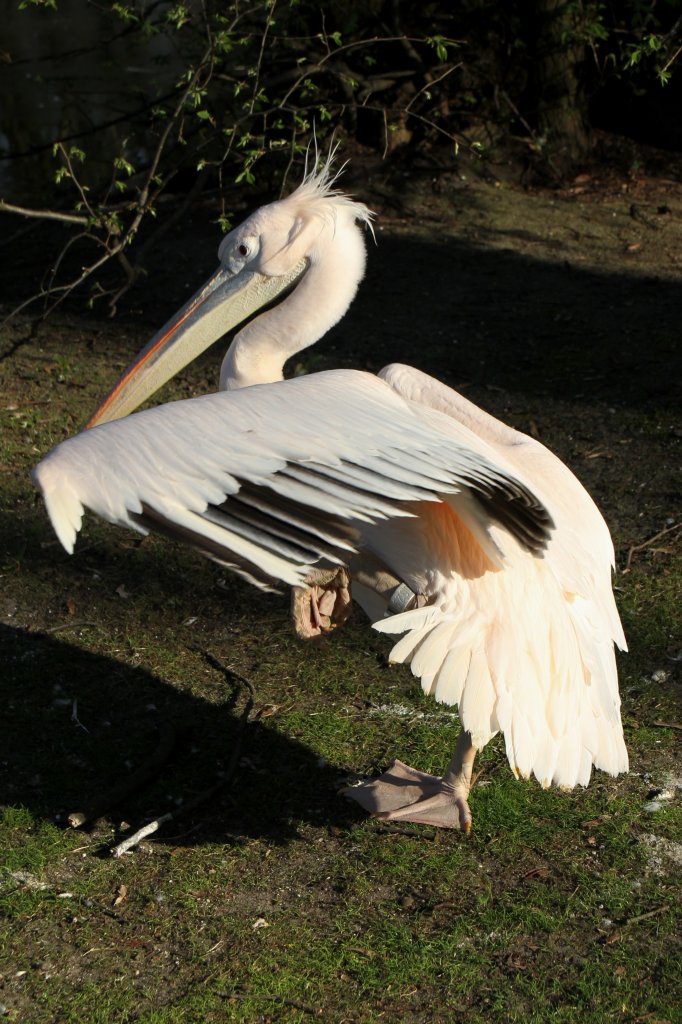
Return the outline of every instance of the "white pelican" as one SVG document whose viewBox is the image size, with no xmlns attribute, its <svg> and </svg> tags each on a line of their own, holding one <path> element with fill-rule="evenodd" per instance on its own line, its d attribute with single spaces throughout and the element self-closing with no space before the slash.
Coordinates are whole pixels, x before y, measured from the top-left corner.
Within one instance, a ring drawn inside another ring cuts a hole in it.
<svg viewBox="0 0 682 1024">
<path fill-rule="evenodd" d="M 593 765 L 615 775 L 629 766 L 621 725 L 614 645 L 626 647 L 611 588 L 613 550 L 608 529 L 589 495 L 565 465 L 538 442 L 502 424 L 441 383 L 406 365 L 389 365 L 377 375 L 338 369 L 284 381 L 282 368 L 289 357 L 318 340 L 347 311 L 365 270 L 365 251 L 361 227 L 372 219 L 366 207 L 335 190 L 329 161 L 319 173 L 310 173 L 292 194 L 257 211 L 222 240 L 217 271 L 140 353 L 82 433 L 56 447 L 33 471 L 56 533 L 70 553 L 86 506 L 110 521 L 145 533 L 151 529 L 179 538 L 266 589 L 282 583 L 294 586 L 296 627 L 302 636 L 326 630 L 345 618 L 350 572 L 355 595 L 381 632 L 403 635 L 391 651 L 391 661 L 408 663 L 427 694 L 458 708 L 463 729 L 447 772 L 437 779 L 396 761 L 380 778 L 345 792 L 378 816 L 470 830 L 468 799 L 474 755 L 499 731 L 504 735 L 507 757 L 515 775 L 565 787 L 588 783 Z M 219 393 L 167 404 L 124 418 L 207 346 L 285 291 L 291 293 L 236 334 L 222 363 Z"/>
</svg>

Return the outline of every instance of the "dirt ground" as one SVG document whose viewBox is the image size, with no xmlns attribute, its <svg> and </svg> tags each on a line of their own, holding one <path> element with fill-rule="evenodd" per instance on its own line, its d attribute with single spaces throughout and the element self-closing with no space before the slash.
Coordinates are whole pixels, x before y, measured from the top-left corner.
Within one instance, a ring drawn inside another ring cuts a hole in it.
<svg viewBox="0 0 682 1024">
<path fill-rule="evenodd" d="M 74 558 L 63 557 L 28 479 L 29 467 L 57 441 L 79 429 L 130 357 L 213 269 L 219 238 L 209 197 L 150 253 L 148 275 L 126 298 L 115 321 L 74 307 L 59 311 L 32 336 L 25 317 L 4 325 L 0 338 L 3 588 L 0 598 L 1 687 L 7 712 L 0 777 L 7 853 L 0 896 L 11 923 L 1 946 L 0 1013 L 16 1021 L 299 1021 L 314 1016 L 331 1021 L 678 1021 L 680 939 L 669 911 L 679 900 L 680 789 L 673 781 L 667 819 L 641 811 L 667 778 L 680 780 L 682 441 L 680 323 L 682 268 L 682 174 L 655 154 L 639 158 L 591 168 L 559 190 L 523 189 L 509 166 L 462 161 L 455 170 L 417 164 L 402 176 L 373 161 L 351 164 L 343 186 L 377 211 L 376 244 L 368 238 L 368 273 L 350 313 L 328 338 L 296 359 L 295 373 L 342 365 L 375 370 L 391 361 L 409 362 L 447 382 L 495 415 L 540 439 L 566 461 L 595 497 L 611 528 L 616 549 L 618 602 L 632 653 L 619 661 L 632 772 L 624 780 L 597 778 L 585 794 L 555 794 L 509 781 L 503 750 L 491 747 L 474 800 L 475 830 L 469 846 L 454 834 L 421 840 L 381 833 L 335 795 L 340 783 L 405 754 L 437 770 L 452 742 L 451 720 L 421 697 L 408 673 L 387 675 L 386 645 L 357 614 L 332 643 L 302 650 L 289 636 L 287 598 L 262 595 L 163 541 L 138 541 L 90 521 Z M 64 815 L 136 764 L 154 747 L 160 720 L 175 722 L 180 739 L 168 769 L 81 834 L 64 828 Z M 236 745 L 241 757 L 234 787 L 209 810 L 197 810 L 126 861 L 109 860 L 105 851 L 126 828 L 207 787 Z M 33 228 L 5 249 L 0 295 L 5 311 L 34 287 L 44 267 L 40 229 Z M 164 396 L 191 396 L 215 387 L 220 357 L 217 347 L 181 375 Z M 256 686 L 256 715 L 242 732 L 243 689 L 226 703 L 226 681 L 195 648 L 207 650 Z M 659 875 L 645 850 L 658 850 Z"/>
</svg>

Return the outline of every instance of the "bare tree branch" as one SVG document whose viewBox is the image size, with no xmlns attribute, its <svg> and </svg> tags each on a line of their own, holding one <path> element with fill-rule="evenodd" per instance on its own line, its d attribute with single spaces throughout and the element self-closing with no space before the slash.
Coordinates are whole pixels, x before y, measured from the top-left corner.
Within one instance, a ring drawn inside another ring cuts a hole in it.
<svg viewBox="0 0 682 1024">
<path fill-rule="evenodd" d="M 34 218 L 55 220 L 66 223 L 73 223 L 87 226 L 88 218 L 79 214 L 66 213 L 59 211 L 43 209 L 34 209 L 16 205 L 8 202 L 0 198 L 0 211 L 11 213 Z"/>
</svg>

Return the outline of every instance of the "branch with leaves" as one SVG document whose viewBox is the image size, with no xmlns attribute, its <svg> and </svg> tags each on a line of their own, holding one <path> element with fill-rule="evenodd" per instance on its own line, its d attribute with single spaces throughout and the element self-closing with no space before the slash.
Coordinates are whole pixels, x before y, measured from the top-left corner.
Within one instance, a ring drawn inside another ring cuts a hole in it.
<svg viewBox="0 0 682 1024">
<path fill-rule="evenodd" d="M 275 164 L 284 175 L 305 150 L 314 131 L 321 147 L 333 128 L 355 132 L 360 111 L 376 118 L 378 150 L 389 151 L 392 132 L 409 120 L 413 132 L 442 137 L 455 146 L 459 135 L 442 115 L 443 84 L 456 68 L 449 55 L 459 44 L 440 34 L 378 33 L 371 22 L 353 38 L 345 40 L 339 28 L 326 25 L 331 17 L 308 0 L 292 6 L 273 0 L 260 0 L 248 8 L 233 1 L 210 10 L 206 5 L 108 2 L 112 26 L 107 39 L 135 36 L 140 44 L 166 37 L 187 59 L 173 90 L 139 105 L 128 121 L 108 118 L 102 129 L 119 134 L 119 150 L 112 156 L 108 181 L 93 180 L 93 160 L 87 152 L 97 138 L 97 127 L 89 127 L 90 137 L 77 132 L 53 143 L 55 195 L 71 194 L 71 206 L 35 207 L 0 199 L 0 213 L 60 223 L 68 233 L 37 292 L 10 312 L 10 317 L 40 302 L 43 319 L 69 296 L 89 285 L 88 302 L 104 299 L 113 315 L 121 298 L 139 276 L 148 249 L 209 182 L 219 194 L 218 222 L 224 231 L 230 228 L 229 196 L 236 186 L 255 186 L 260 162 L 268 155 L 268 175 Z M 140 229 L 157 215 L 159 201 L 183 172 L 185 199 L 139 242 Z M 136 135 L 155 140 L 144 165 L 129 138 Z M 58 10 L 58 0 L 22 0 L 25 4 Z M 110 265 L 119 267 L 119 281 L 102 274 Z"/>
</svg>

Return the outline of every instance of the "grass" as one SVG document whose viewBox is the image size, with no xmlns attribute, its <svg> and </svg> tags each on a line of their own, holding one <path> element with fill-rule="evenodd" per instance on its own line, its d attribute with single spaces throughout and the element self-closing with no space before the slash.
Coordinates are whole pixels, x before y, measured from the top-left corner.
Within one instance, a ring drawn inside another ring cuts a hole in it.
<svg viewBox="0 0 682 1024">
<path fill-rule="evenodd" d="M 323 1008 L 328 1019 L 419 1019 L 420 1008 L 430 1007 L 431 1019 L 446 1020 L 455 1007 L 469 1020 L 547 1020 L 556 1020 L 619 1019 L 655 1011 L 660 1019 L 675 1020 L 675 898 L 637 877 L 623 878 L 619 864 L 603 868 L 600 855 L 576 840 L 572 821 L 553 831 L 555 859 L 527 847 L 524 861 L 511 853 L 501 834 L 463 844 L 447 839 L 432 845 L 394 835 L 381 838 L 365 827 L 353 828 L 341 851 L 308 835 L 318 854 L 312 859 L 298 846 L 295 865 L 259 844 L 235 854 L 206 844 L 199 850 L 171 850 L 123 867 L 104 860 L 89 870 L 106 889 L 98 895 L 95 880 L 89 879 L 90 904 L 56 899 L 53 894 L 22 894 L 23 933 L 31 935 L 31 920 L 40 917 L 42 931 L 60 928 L 61 944 L 88 961 L 88 972 L 127 979 L 121 990 L 87 980 L 71 989 L 55 974 L 47 986 L 39 979 L 33 991 L 37 1012 L 52 988 L 67 1021 L 104 997 L 109 1020 L 126 1020 L 132 1008 L 148 1001 L 157 1007 L 132 1018 L 142 1020 L 257 1020 L 268 1002 L 278 1007 L 274 1019 L 305 1020 L 310 1014 L 292 1003 Z M 607 918 L 635 917 L 650 910 L 653 897 L 664 912 L 623 930 L 615 942 Z M 122 877 L 126 877 L 130 893 L 116 923 L 101 914 Z M 647 977 L 666 972 L 668 992 L 657 986 L 641 991 L 640 947 L 644 945 Z M 656 955 L 668 944 L 674 955 Z M 609 828 L 602 833 L 608 850 Z M 268 925 L 253 930 L 259 919 Z"/>
<path fill-rule="evenodd" d="M 82 424 L 125 356 L 105 327 L 105 344 L 90 352 L 79 334 L 68 346 L 58 328 L 49 342 L 26 344 L 1 363 L 2 589 L 0 600 L 1 699 L 5 715 L 0 770 L 0 1004 L 8 1021 L 104 1024 L 324 1021 L 492 1024 L 664 1024 L 682 1022 L 679 868 L 667 857 L 653 863 L 646 836 L 682 844 L 682 812 L 678 798 L 653 815 L 643 809 L 649 793 L 679 771 L 679 732 L 654 723 L 679 723 L 679 607 L 682 558 L 674 540 L 636 552 L 629 572 L 619 574 L 617 595 L 632 653 L 620 659 L 624 718 L 633 771 L 616 780 L 597 774 L 588 789 L 565 794 L 514 781 L 499 741 L 484 750 L 473 798 L 474 830 L 469 837 L 416 829 L 409 835 L 383 831 L 336 795 L 344 782 L 383 767 L 394 756 L 439 771 L 449 757 L 457 726 L 450 712 L 424 698 L 408 672 L 387 666 L 388 644 L 357 615 L 326 643 L 303 647 L 290 636 L 287 600 L 258 593 L 162 539 L 140 541 L 90 519 L 73 559 L 60 553 L 27 475 L 38 455 Z M 576 404 L 562 396 L 542 399 L 542 433 L 597 491 L 614 527 L 621 570 L 630 547 L 652 537 L 674 506 L 669 467 L 678 414 L 643 405 L 614 420 L 598 400 Z M 196 648 L 208 650 L 255 685 L 259 718 L 246 729 L 235 783 L 215 802 L 177 821 L 127 858 L 112 860 L 106 851 L 127 829 L 206 788 L 229 760 L 243 702 Z M 151 784 L 128 798 L 92 827 L 76 832 L 64 826 L 68 812 L 142 761 L 154 745 L 160 721 L 174 721 L 178 736 L 173 756 Z M 483 395 L 506 418 L 537 416 L 533 396 Z M 647 478 L 644 499 L 628 481 L 632 474 Z M 563 425 L 571 415 L 581 428 L 568 438 Z M 188 374 L 175 393 L 188 393 L 197 383 Z M 605 446 L 610 458 L 591 458 L 595 445 Z"/>
</svg>

